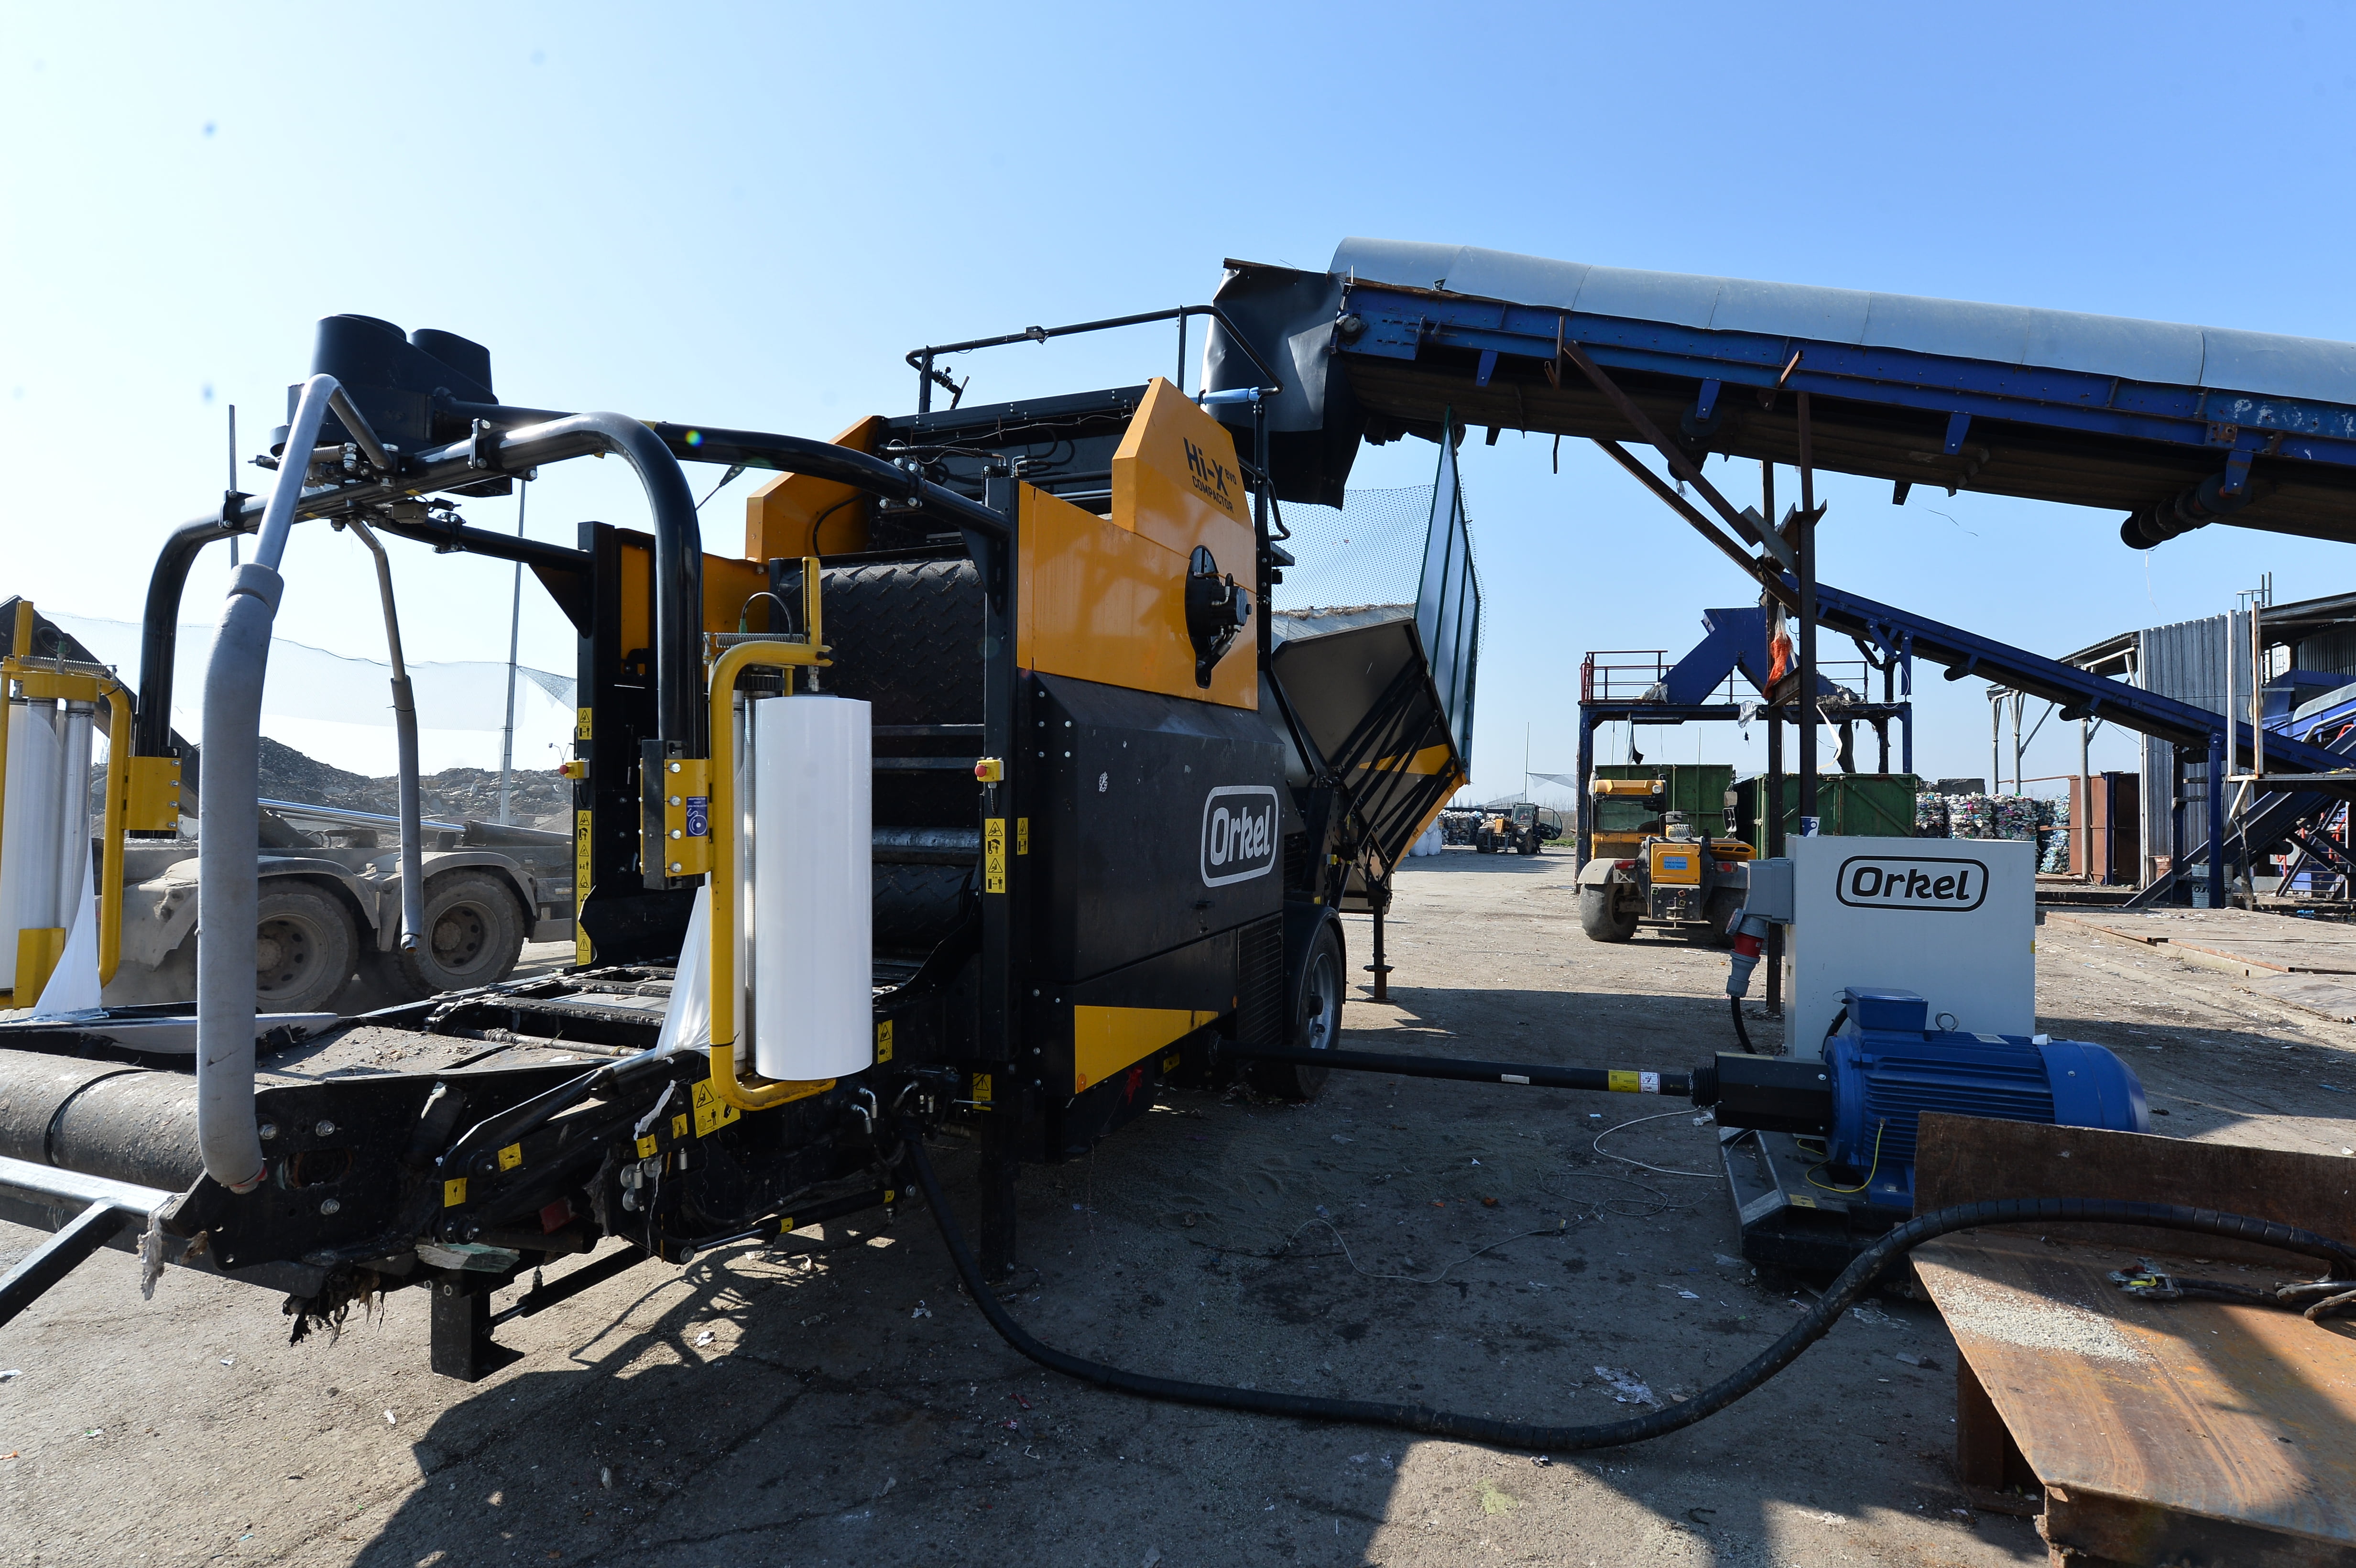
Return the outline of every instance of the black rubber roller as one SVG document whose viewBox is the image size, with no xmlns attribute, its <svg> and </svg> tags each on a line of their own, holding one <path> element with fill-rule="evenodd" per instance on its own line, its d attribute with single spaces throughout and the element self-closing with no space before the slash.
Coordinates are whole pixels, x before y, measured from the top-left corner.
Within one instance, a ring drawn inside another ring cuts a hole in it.
<svg viewBox="0 0 2356 1568">
<path fill-rule="evenodd" d="M 958 926 L 974 896 L 972 867 L 876 863 L 873 869 L 873 941 L 876 951 L 913 956 L 927 954 Z"/>
<path fill-rule="evenodd" d="M 983 597 L 977 570 L 969 560 L 877 563 L 824 571 L 824 635 L 833 665 L 822 677 L 824 689 L 840 696 L 869 701 L 876 726 L 979 723 L 983 716 L 981 662 Z"/>
</svg>

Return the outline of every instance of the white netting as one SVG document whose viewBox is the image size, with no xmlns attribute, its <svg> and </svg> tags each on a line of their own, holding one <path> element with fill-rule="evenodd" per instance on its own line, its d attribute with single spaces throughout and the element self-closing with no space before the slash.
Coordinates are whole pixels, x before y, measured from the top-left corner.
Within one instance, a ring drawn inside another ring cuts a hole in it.
<svg viewBox="0 0 2356 1568">
<path fill-rule="evenodd" d="M 1283 546 L 1297 560 L 1273 592 L 1273 607 L 1279 612 L 1333 607 L 1415 603 L 1420 584 L 1433 492 L 1426 485 L 1349 491 L 1343 508 L 1300 505 L 1285 506 L 1281 516 L 1292 537 Z"/>
<path fill-rule="evenodd" d="M 397 766 L 388 661 L 342 656 L 284 638 L 273 638 L 262 700 L 263 733 L 333 766 L 373 777 L 390 774 Z M 507 666 L 499 661 L 411 661 L 407 663 L 420 729 L 422 767 L 429 773 L 451 767 L 498 768 L 507 699 Z M 574 679 L 568 676 L 520 666 L 517 669 L 513 757 L 516 769 L 548 769 L 569 753 L 575 716 Z M 200 743 L 202 692 L 215 628 L 203 623 L 179 626 L 175 662 L 172 724 L 183 736 Z M 131 681 L 139 677 L 141 628 L 131 622 L 44 612 L 49 620 Z"/>
</svg>

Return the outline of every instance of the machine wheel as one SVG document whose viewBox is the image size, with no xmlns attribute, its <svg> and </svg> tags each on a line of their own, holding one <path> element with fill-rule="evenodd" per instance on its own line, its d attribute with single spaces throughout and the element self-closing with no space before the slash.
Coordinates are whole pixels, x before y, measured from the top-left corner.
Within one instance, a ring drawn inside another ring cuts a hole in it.
<svg viewBox="0 0 2356 1568">
<path fill-rule="evenodd" d="M 1539 853 L 1541 846 L 1537 835 L 1533 831 L 1530 835 L 1521 840 L 1517 847 L 1518 852 L 1526 856 L 1533 856 Z"/>
<path fill-rule="evenodd" d="M 392 952 L 393 965 L 403 985 L 422 994 L 462 989 L 497 983 L 511 972 L 520 955 L 525 932 L 522 912 L 514 893 L 494 873 L 463 869 L 434 878 L 426 882 L 423 910 L 424 931 L 415 950 Z"/>
<path fill-rule="evenodd" d="M 1343 943 L 1334 924 L 1329 922 L 1322 927 L 1306 960 L 1295 1009 L 1287 1030 L 1285 1044 L 1297 1050 L 1320 1051 L 1335 1049 L 1339 1042 L 1342 1008 L 1346 987 Z M 1255 1062 L 1250 1069 L 1251 1084 L 1262 1092 L 1295 1101 L 1309 1102 L 1322 1090 L 1331 1070 L 1281 1062 Z"/>
<path fill-rule="evenodd" d="M 1712 894 L 1705 907 L 1705 914 L 1708 924 L 1704 938 L 1709 945 L 1721 949 L 1731 948 L 1732 937 L 1727 927 L 1743 905 L 1743 897 L 1730 888 Z"/>
<path fill-rule="evenodd" d="M 325 1011 L 353 974 L 359 943 L 355 920 L 342 901 L 324 891 L 298 884 L 275 887 L 265 884 L 258 899 L 256 939 L 256 1005 L 263 1012 Z"/>
<path fill-rule="evenodd" d="M 1609 884 L 1602 886 L 1587 886 L 1580 888 L 1579 900 L 1580 916 L 1582 931 L 1590 939 L 1608 943 L 1625 943 L 1631 941 L 1638 926 L 1638 917 L 1633 911 L 1623 915 L 1619 912 L 1615 889 Z"/>
<path fill-rule="evenodd" d="M 1474 846 L 1477 853 L 1483 854 L 1493 853 L 1495 847 L 1493 837 L 1486 830 L 1475 834 Z"/>
</svg>

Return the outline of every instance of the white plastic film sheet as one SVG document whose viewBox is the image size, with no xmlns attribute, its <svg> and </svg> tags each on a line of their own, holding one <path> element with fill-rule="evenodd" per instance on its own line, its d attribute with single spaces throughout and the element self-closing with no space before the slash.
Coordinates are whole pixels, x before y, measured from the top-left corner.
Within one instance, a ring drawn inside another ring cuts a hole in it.
<svg viewBox="0 0 2356 1568">
<path fill-rule="evenodd" d="M 5 702 L 8 750 L 5 819 L 0 819 L 0 986 L 14 987 L 19 930 L 54 929 L 67 924 L 67 912 L 58 887 L 59 847 L 65 837 L 62 787 L 63 761 L 56 728 L 62 717 L 54 705 Z"/>
<path fill-rule="evenodd" d="M 655 1049 L 664 1052 L 709 1045 L 711 1040 L 710 887 L 698 887 L 691 906 L 691 914 L 675 971 L 670 994 Z"/>
<path fill-rule="evenodd" d="M 805 694 L 753 702 L 753 912 L 748 933 L 755 1068 L 766 1079 L 806 1081 L 841 1077 L 873 1064 L 871 711 L 867 702 Z"/>
</svg>

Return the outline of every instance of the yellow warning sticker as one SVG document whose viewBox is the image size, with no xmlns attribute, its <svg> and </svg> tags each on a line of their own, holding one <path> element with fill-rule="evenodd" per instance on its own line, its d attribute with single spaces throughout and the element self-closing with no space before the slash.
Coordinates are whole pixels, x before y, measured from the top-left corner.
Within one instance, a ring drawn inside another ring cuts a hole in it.
<svg viewBox="0 0 2356 1568">
<path fill-rule="evenodd" d="M 658 1139 L 650 1134 L 636 1139 L 636 1150 L 640 1158 L 652 1157 L 658 1151 L 659 1146 Z"/>
<path fill-rule="evenodd" d="M 886 1019 L 879 1022 L 876 1027 L 874 1060 L 879 1063 L 892 1061 L 894 1055 L 894 1020 Z"/>
<path fill-rule="evenodd" d="M 1641 1093 L 1640 1073 L 1633 1071 L 1611 1070 L 1608 1073 L 1608 1086 L 1610 1091 L 1615 1093 Z"/>
<path fill-rule="evenodd" d="M 513 1169 L 522 1165 L 522 1154 L 519 1143 L 505 1146 L 498 1151 L 498 1166 L 502 1171 Z"/>
<path fill-rule="evenodd" d="M 695 1083 L 693 1091 L 693 1113 L 696 1136 L 702 1137 L 740 1118 L 741 1111 L 720 1097 L 708 1080 Z"/>
<path fill-rule="evenodd" d="M 575 908 L 575 961 L 577 965 L 586 967 L 594 961 L 593 945 L 580 923 L 580 913 L 585 903 L 592 884 L 594 862 L 593 847 L 594 814 L 587 810 L 576 810 L 574 831 L 574 867 L 573 893 Z"/>
<path fill-rule="evenodd" d="M 1793 1206 L 1813 1209 L 1819 1207 L 1814 1196 L 1799 1193 L 1789 1194 L 1789 1201 Z"/>
<path fill-rule="evenodd" d="M 683 1139 L 689 1135 L 689 1117 L 685 1113 L 676 1115 L 670 1119 L 671 1135 L 674 1140 Z"/>
<path fill-rule="evenodd" d="M 971 1080 L 971 1099 L 978 1104 L 988 1104 L 991 1102 L 993 1092 L 992 1075 L 988 1073 L 974 1073 Z"/>
<path fill-rule="evenodd" d="M 1027 855 L 1029 850 L 1029 840 L 1028 821 L 1027 816 L 1016 818 L 1015 845 L 1015 853 L 1019 856 Z"/>
<path fill-rule="evenodd" d="M 461 1177 L 446 1179 L 444 1183 L 444 1207 L 463 1206 L 466 1200 L 467 1179 Z"/>
<path fill-rule="evenodd" d="M 1006 819 L 1000 817 L 985 818 L 983 841 L 985 879 L 984 892 L 1002 894 L 1007 891 L 1006 872 L 1007 848 Z"/>
</svg>

